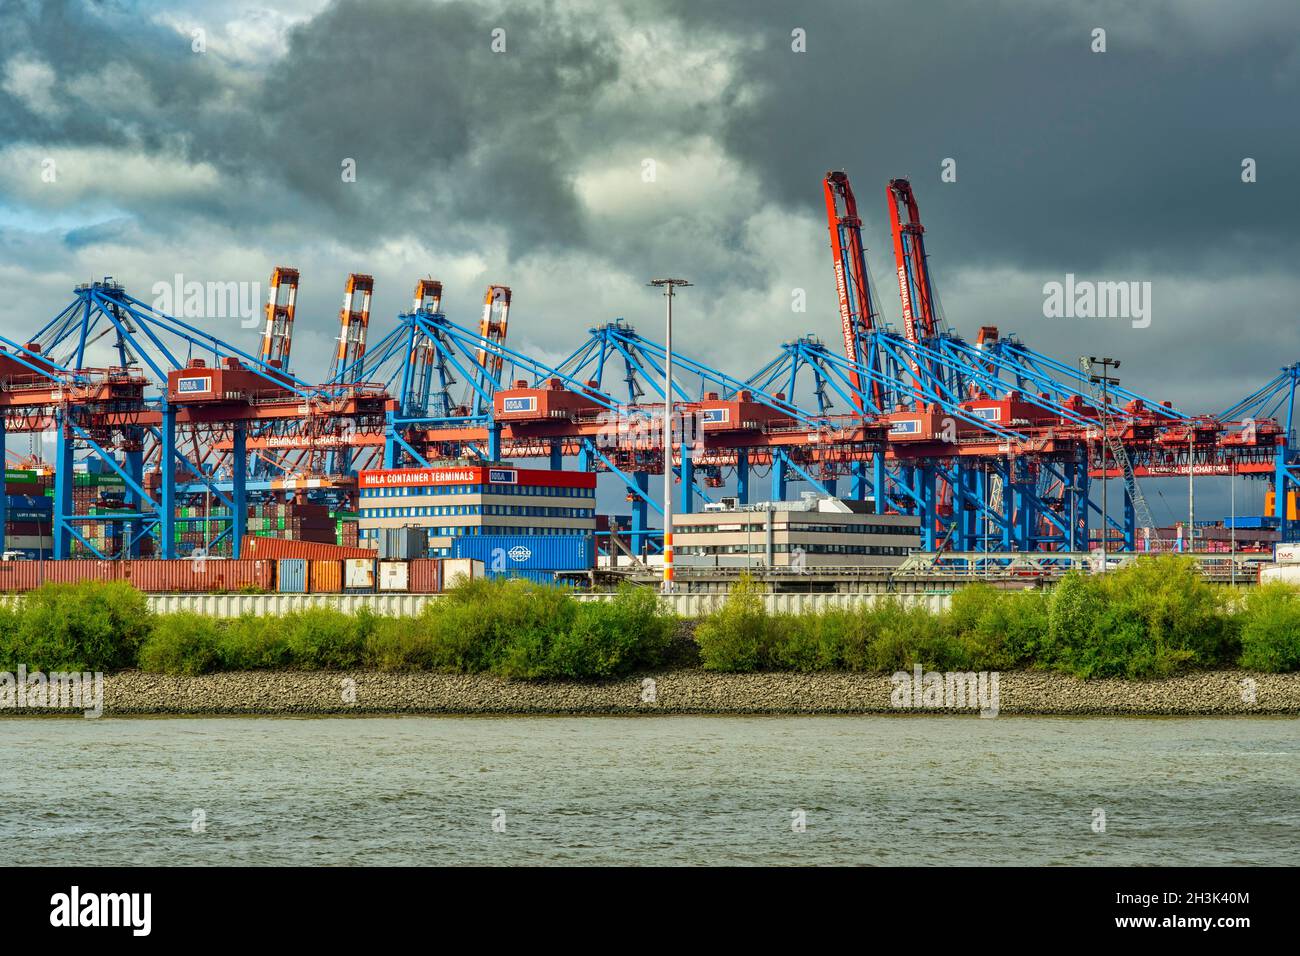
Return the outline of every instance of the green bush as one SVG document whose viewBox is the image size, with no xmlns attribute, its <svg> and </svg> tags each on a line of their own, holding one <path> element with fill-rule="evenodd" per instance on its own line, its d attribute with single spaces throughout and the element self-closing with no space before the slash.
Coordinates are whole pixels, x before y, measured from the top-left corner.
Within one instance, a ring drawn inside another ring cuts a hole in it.
<svg viewBox="0 0 1300 956">
<path fill-rule="evenodd" d="M 843 666 L 843 656 L 848 634 L 856 623 L 854 612 L 832 607 L 820 613 L 803 615 L 785 614 L 775 616 L 771 622 L 770 650 L 765 665 L 778 669 L 807 672 L 838 669 Z"/>
<path fill-rule="evenodd" d="M 415 671 L 440 669 L 438 656 L 435 652 L 427 619 L 423 615 L 411 617 L 378 617 L 366 640 L 365 659 L 368 666 L 385 671 Z"/>
<path fill-rule="evenodd" d="M 490 670 L 507 677 L 534 678 L 549 676 L 548 658 L 552 638 L 572 625 L 577 606 L 566 589 L 540 585 L 520 579 L 479 579 L 459 582 L 425 616 L 430 632 L 432 661 L 438 669 L 470 673 Z"/>
<path fill-rule="evenodd" d="M 25 595 L 7 621 L 0 649 L 7 670 L 14 671 L 21 664 L 32 670 L 53 671 L 111 671 L 136 666 L 139 648 L 152 629 L 153 619 L 143 594 L 124 582 L 84 582 L 75 584 L 47 584 Z"/>
<path fill-rule="evenodd" d="M 929 669 L 965 667 L 968 656 L 960 642 L 944 630 L 942 619 L 923 608 L 906 608 L 896 599 L 888 598 L 869 604 L 864 602 L 851 609 L 832 608 L 818 613 L 768 615 L 758 585 L 744 580 L 729 595 L 722 607 L 701 620 L 695 631 L 705 669 L 724 671 L 782 670 L 813 671 L 835 669 L 886 672 L 908 669 L 918 663 Z"/>
<path fill-rule="evenodd" d="M 946 624 L 963 648 L 970 667 L 975 670 L 1005 670 L 1029 665 L 1049 651 L 1049 602 L 1045 592 L 1035 590 L 1001 591 L 985 584 L 973 584 L 954 593 Z"/>
<path fill-rule="evenodd" d="M 159 617 L 151 633 L 144 641 L 139 652 L 139 665 L 142 670 L 172 674 L 195 675 L 215 669 L 223 661 L 219 648 L 222 629 L 217 619 L 210 616 L 191 612 L 180 612 Z"/>
<path fill-rule="evenodd" d="M 241 670 L 279 669 L 290 666 L 291 654 L 289 647 L 287 619 L 276 616 L 260 616 L 248 614 L 222 622 L 218 645 L 218 652 L 222 670 Z"/>
<path fill-rule="evenodd" d="M 1138 678 L 1167 676 L 1185 665 L 1210 666 L 1226 664 L 1238 655 L 1236 628 L 1226 614 L 1222 593 L 1203 579 L 1191 559 L 1164 555 L 1156 559 L 1137 561 L 1111 573 L 1087 576 L 1077 573 L 1067 575 L 1053 590 L 1049 603 L 1047 641 L 1034 648 L 1035 661 L 1085 678 L 1115 676 Z"/>
<path fill-rule="evenodd" d="M 621 676 L 636 670 L 657 665 L 665 658 L 675 622 L 660 607 L 657 596 L 652 590 L 623 583 L 612 600 L 580 603 L 570 627 L 552 637 L 549 656 L 549 676 L 573 679 L 609 678 Z"/>
<path fill-rule="evenodd" d="M 1247 669 L 1270 672 L 1282 672 L 1300 669 L 1300 590 L 1286 583 L 1272 582 L 1256 588 L 1247 595 L 1240 615 L 1240 636 L 1241 652 L 1238 664 Z"/>
<path fill-rule="evenodd" d="M 775 631 L 772 619 L 767 613 L 763 603 L 761 586 L 747 576 L 742 576 L 730 592 L 720 608 L 699 620 L 695 631 L 703 666 L 707 670 L 745 672 L 760 669 L 768 659 Z"/>
<path fill-rule="evenodd" d="M 363 659 L 367 635 L 373 626 L 373 616 L 368 612 L 351 616 L 331 607 L 316 607 L 285 615 L 286 644 L 291 665 L 296 668 L 333 670 L 352 669 L 360 665 Z"/>
<path fill-rule="evenodd" d="M 16 653 L 16 645 L 22 613 L 22 598 L 15 601 L 0 604 L 0 671 L 15 672 L 19 663 L 26 663 L 25 659 L 20 661 Z"/>
<path fill-rule="evenodd" d="M 863 637 L 868 640 L 845 659 L 852 669 L 891 673 L 911 669 L 919 663 L 926 670 L 966 669 L 966 655 L 960 641 L 945 631 L 942 618 L 921 607 L 904 608 L 897 600 L 890 598 L 869 606 L 862 606 L 859 611 L 864 620 Z"/>
</svg>

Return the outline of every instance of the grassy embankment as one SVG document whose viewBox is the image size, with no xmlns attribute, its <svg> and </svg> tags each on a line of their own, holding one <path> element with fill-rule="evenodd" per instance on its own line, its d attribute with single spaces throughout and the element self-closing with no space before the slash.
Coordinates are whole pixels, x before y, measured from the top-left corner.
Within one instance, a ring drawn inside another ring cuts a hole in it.
<svg viewBox="0 0 1300 956">
<path fill-rule="evenodd" d="M 609 603 L 580 603 L 561 590 L 515 581 L 478 581 L 462 584 L 414 617 L 384 617 L 365 610 L 351 615 L 326 607 L 280 616 L 249 616 L 225 620 L 189 613 L 151 615 L 144 596 L 123 583 L 45 586 L 0 611 L 0 670 L 130 670 L 192 675 L 214 671 L 285 669 L 487 672 L 514 679 L 603 679 L 655 668 L 692 666 L 727 672 L 841 670 L 889 673 L 919 664 L 931 670 L 1053 670 L 1081 677 L 1159 677 L 1193 669 L 1235 667 L 1268 672 L 1300 670 L 1300 591 L 1283 584 L 1253 588 L 1239 607 L 1228 607 L 1228 592 L 1203 581 L 1188 560 L 1165 556 L 1101 576 L 1070 575 L 1050 591 L 1000 592 L 979 584 L 957 591 L 950 611 L 937 615 L 893 601 L 810 614 L 768 614 L 755 584 L 742 584 L 719 611 L 696 622 L 694 641 L 677 637 L 677 622 L 659 608 L 653 591 L 626 587 Z"/>
</svg>

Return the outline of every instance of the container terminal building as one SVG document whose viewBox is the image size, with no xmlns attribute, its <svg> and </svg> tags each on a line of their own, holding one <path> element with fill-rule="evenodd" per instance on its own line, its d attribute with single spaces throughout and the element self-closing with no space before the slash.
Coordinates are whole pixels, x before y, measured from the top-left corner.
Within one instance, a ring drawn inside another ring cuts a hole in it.
<svg viewBox="0 0 1300 956">
<path fill-rule="evenodd" d="M 528 539 L 562 536 L 584 536 L 588 544 L 596 529 L 596 473 L 518 468 L 508 465 L 453 463 L 433 468 L 364 471 L 358 475 L 358 533 L 360 546 L 379 549 L 382 536 L 390 529 L 419 528 L 425 532 L 429 557 L 468 557 L 468 549 L 456 543 L 464 537 L 506 536 Z"/>
</svg>

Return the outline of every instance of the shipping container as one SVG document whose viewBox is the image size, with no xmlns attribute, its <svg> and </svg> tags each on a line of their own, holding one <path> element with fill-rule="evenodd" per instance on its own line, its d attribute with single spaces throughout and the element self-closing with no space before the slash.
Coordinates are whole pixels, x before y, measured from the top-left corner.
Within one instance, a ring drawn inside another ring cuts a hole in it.
<svg viewBox="0 0 1300 956">
<path fill-rule="evenodd" d="M 42 521 L 34 520 L 15 520 L 7 521 L 5 527 L 6 537 L 47 536 L 51 535 L 51 524 L 49 520 Z"/>
<path fill-rule="evenodd" d="M 1283 564 L 1270 566 L 1261 566 L 1259 572 L 1259 583 L 1280 582 L 1300 586 L 1300 564 Z"/>
<path fill-rule="evenodd" d="M 390 561 L 386 560 L 378 562 L 378 587 L 381 592 L 404 592 L 409 590 L 409 567 L 406 561 Z"/>
<path fill-rule="evenodd" d="M 7 532 L 5 539 L 5 550 L 41 550 L 52 551 L 53 545 L 53 539 L 49 534 L 29 533 L 19 533 Z M 48 553 L 43 557 L 51 557 Z"/>
<path fill-rule="evenodd" d="M 374 551 L 369 549 L 341 547 L 334 544 L 302 541 L 246 535 L 241 541 L 241 557 L 248 558 L 278 559 L 285 558 L 319 559 L 374 558 Z"/>
<path fill-rule="evenodd" d="M 85 581 L 109 581 L 121 579 L 123 562 L 114 562 L 99 560 L 47 560 L 40 562 L 41 580 L 46 583 L 52 582 L 63 583 L 79 583 Z"/>
<path fill-rule="evenodd" d="M 5 524 L 22 523 L 38 523 L 43 529 L 45 533 L 51 533 L 53 522 L 53 515 L 48 512 L 29 511 L 25 510 L 10 511 L 5 517 Z"/>
<path fill-rule="evenodd" d="M 40 497 L 45 497 L 46 486 L 38 482 L 6 482 L 4 491 L 8 495 L 26 495 Z"/>
<path fill-rule="evenodd" d="M 24 592 L 32 590 L 39 586 L 42 581 L 41 574 L 41 566 L 42 562 L 30 560 L 17 560 L 15 561 L 0 561 L 0 592 Z"/>
<path fill-rule="evenodd" d="M 1253 530 L 1279 527 L 1280 519 L 1266 515 L 1251 515 L 1249 516 L 1236 516 L 1223 519 L 1221 528 L 1212 525 L 1206 528 L 1207 532 L 1234 528 L 1239 529 Z M 1202 533 L 1198 530 L 1198 536 Z"/>
<path fill-rule="evenodd" d="M 310 592 L 315 593 L 339 593 L 342 589 L 342 561 L 332 559 L 312 559 L 310 563 Z"/>
<path fill-rule="evenodd" d="M 42 495 L 6 494 L 6 508 L 16 510 L 23 510 L 40 511 L 48 513 L 52 510 L 53 503 L 51 498 Z"/>
<path fill-rule="evenodd" d="M 471 558 L 484 562 L 489 576 L 508 570 L 588 570 L 594 566 L 593 536 L 588 534 L 564 534 L 560 535 L 466 535 L 453 538 L 450 558 Z"/>
<path fill-rule="evenodd" d="M 409 584 L 409 590 L 413 593 L 439 593 L 443 588 L 443 579 L 444 562 L 439 559 L 427 558 L 420 558 L 408 562 Z"/>
<path fill-rule="evenodd" d="M 536 584 L 550 586 L 562 586 L 563 582 L 557 582 L 557 574 L 562 575 L 569 572 L 562 571 L 513 568 L 507 568 L 506 570 L 495 572 L 489 569 L 486 576 L 492 579 L 520 579 Z"/>
<path fill-rule="evenodd" d="M 1300 544 L 1282 544 L 1280 543 L 1275 546 L 1275 561 L 1280 564 L 1300 564 Z"/>
<path fill-rule="evenodd" d="M 153 593 L 233 592 L 255 589 L 268 592 L 274 590 L 274 563 L 266 560 L 234 560 L 211 557 L 165 560 L 147 559 L 111 562 L 122 567 L 121 578 L 142 591 Z"/>
<path fill-rule="evenodd" d="M 350 591 L 365 592 L 373 592 L 376 586 L 375 571 L 375 560 L 371 558 L 351 558 L 343 560 L 344 576 L 344 588 Z"/>
<path fill-rule="evenodd" d="M 307 571 L 308 563 L 307 559 L 299 558 L 283 558 L 278 560 L 277 579 L 277 590 L 283 593 L 306 593 L 308 588 Z"/>
<path fill-rule="evenodd" d="M 423 526 L 395 528 L 379 528 L 378 555 L 380 559 L 391 560 L 408 560 L 426 556 L 428 551 L 428 528 Z"/>
<path fill-rule="evenodd" d="M 466 558 L 448 558 L 441 561 L 441 584 L 443 590 L 453 587 L 461 581 L 483 578 L 485 574 L 485 567 L 484 562 L 474 559 Z"/>
</svg>

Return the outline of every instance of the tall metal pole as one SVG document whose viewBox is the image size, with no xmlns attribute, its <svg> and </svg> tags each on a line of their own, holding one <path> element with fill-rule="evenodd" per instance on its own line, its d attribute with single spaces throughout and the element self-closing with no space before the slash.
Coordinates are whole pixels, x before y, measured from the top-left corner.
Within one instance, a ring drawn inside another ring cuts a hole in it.
<svg viewBox="0 0 1300 956">
<path fill-rule="evenodd" d="M 663 571 L 662 593 L 670 593 L 674 586 L 673 549 L 673 510 L 672 427 L 673 405 L 672 378 L 673 361 L 672 342 L 672 308 L 675 287 L 684 287 L 692 285 L 687 280 L 674 278 L 663 278 L 650 281 L 649 285 L 663 288 L 666 301 L 665 369 L 664 374 L 664 419 L 663 440 L 664 474 L 663 512 L 664 520 Z M 684 461 L 687 450 L 683 442 L 681 453 Z"/>
<path fill-rule="evenodd" d="M 1189 503 L 1187 545 L 1189 553 L 1193 551 L 1194 537 L 1194 454 L 1193 445 L 1195 433 L 1193 428 L 1189 424 L 1189 437 L 1188 444 L 1189 448 L 1188 489 Z"/>
<path fill-rule="evenodd" d="M 1236 549 L 1235 542 L 1235 489 L 1237 468 L 1235 457 L 1231 464 L 1232 471 L 1230 483 L 1230 583 L 1235 586 L 1236 559 L 1235 554 Z"/>
<path fill-rule="evenodd" d="M 1108 375 L 1110 368 L 1118 369 L 1120 361 L 1106 357 L 1100 358 L 1090 356 L 1087 360 L 1090 371 L 1092 365 L 1101 365 L 1102 375 L 1089 375 L 1089 381 L 1093 384 L 1100 384 L 1102 388 L 1102 406 L 1101 410 L 1102 434 L 1102 470 L 1101 565 L 1103 574 L 1108 570 L 1108 506 L 1107 495 L 1108 483 L 1107 460 L 1109 417 L 1109 386 L 1119 384 L 1119 379 Z"/>
</svg>

